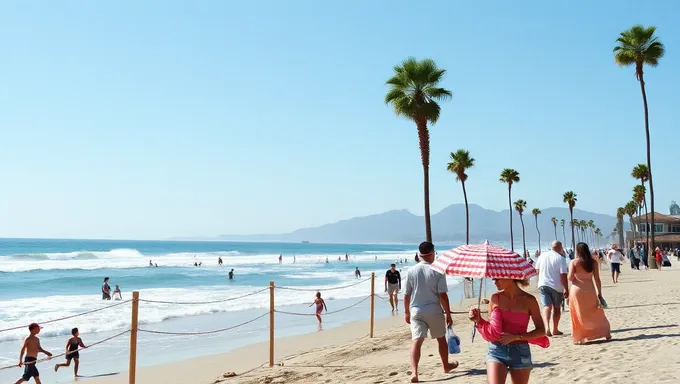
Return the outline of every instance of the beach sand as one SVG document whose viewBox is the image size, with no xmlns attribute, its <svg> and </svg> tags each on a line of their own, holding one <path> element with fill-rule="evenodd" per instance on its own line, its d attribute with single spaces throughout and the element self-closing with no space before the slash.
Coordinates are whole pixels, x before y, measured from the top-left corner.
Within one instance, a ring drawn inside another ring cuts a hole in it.
<svg viewBox="0 0 680 384">
<path fill-rule="evenodd" d="M 604 295 L 609 306 L 606 312 L 612 327 L 613 340 L 609 342 L 595 342 L 582 347 L 571 343 L 569 313 L 563 315 L 560 323 L 565 336 L 551 338 L 552 345 L 546 349 L 532 347 L 533 362 L 536 366 L 531 375 L 531 383 L 591 382 L 596 383 L 679 383 L 680 378 L 680 270 L 675 263 L 672 268 L 637 272 L 625 268 L 618 284 L 613 285 L 606 270 L 602 270 Z M 138 369 L 137 383 L 147 384 L 310 383 L 346 382 L 351 383 L 408 383 L 410 376 L 409 358 L 410 332 L 401 315 L 376 321 L 375 338 L 368 338 L 368 321 L 357 322 L 321 332 L 276 340 L 276 367 L 270 368 L 265 364 L 268 360 L 268 343 L 263 343 L 240 348 L 229 353 Z M 460 362 L 460 367 L 450 374 L 442 373 L 435 340 L 425 341 L 420 367 L 421 382 L 445 381 L 486 384 L 485 357 L 488 344 L 478 335 L 471 344 L 471 324 L 465 315 L 454 315 L 454 327 L 461 338 L 462 353 L 450 357 Z M 88 379 L 93 384 L 127 384 L 127 372 L 112 376 Z M 229 371 L 237 372 L 237 377 L 224 378 L 223 374 Z M 376 300 L 376 305 L 389 305 L 381 300 Z M 462 306 L 474 305 L 471 300 Z"/>
</svg>

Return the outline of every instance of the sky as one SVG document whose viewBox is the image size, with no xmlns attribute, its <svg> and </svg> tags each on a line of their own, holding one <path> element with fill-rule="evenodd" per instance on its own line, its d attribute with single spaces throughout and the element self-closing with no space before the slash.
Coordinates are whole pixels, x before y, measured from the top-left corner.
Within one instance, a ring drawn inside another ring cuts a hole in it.
<svg viewBox="0 0 680 384">
<path fill-rule="evenodd" d="M 494 210 L 507 209 L 507 188 L 497 180 L 503 167 L 519 170 L 521 181 L 513 187 L 513 199 L 526 199 L 529 209 L 562 206 L 562 194 L 570 189 L 578 194 L 577 208 L 610 214 L 630 200 L 636 181 L 629 176 L 634 165 L 645 161 L 644 117 L 640 89 L 632 68 L 617 68 L 611 52 L 619 33 L 635 24 L 654 25 L 668 51 L 658 67 L 646 69 L 657 212 L 666 213 L 671 200 L 680 198 L 678 179 L 677 91 L 680 87 L 680 1 L 666 0 L 642 7 L 635 1 L 426 1 L 182 1 L 158 0 L 106 2 L 101 1 L 0 2 L 0 237 L 109 238 L 146 239 L 227 234 L 277 233 L 395 209 L 423 213 L 422 169 L 415 124 L 398 116 L 384 102 L 387 80 L 405 57 L 430 58 L 447 71 L 442 86 L 454 92 L 451 100 L 443 103 L 440 120 L 431 129 L 431 212 L 463 201 L 461 186 L 446 169 L 450 153 L 465 147 L 476 160 L 466 183 L 469 201 Z"/>
</svg>

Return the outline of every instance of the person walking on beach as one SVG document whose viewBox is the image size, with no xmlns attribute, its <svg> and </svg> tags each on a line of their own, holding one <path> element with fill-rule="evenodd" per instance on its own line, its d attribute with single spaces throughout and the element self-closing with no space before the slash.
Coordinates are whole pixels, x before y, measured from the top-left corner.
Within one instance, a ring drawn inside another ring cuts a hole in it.
<svg viewBox="0 0 680 384">
<path fill-rule="evenodd" d="M 396 270 L 396 265 L 391 263 L 390 269 L 386 271 L 385 280 L 385 292 L 387 292 L 389 297 L 390 304 L 392 308 L 392 312 L 398 311 L 398 293 L 401 288 L 401 279 L 400 272 Z"/>
<path fill-rule="evenodd" d="M 325 302 L 321 297 L 321 293 L 317 292 L 315 296 L 315 298 L 313 302 L 310 306 L 316 305 L 316 312 L 315 312 L 319 325 L 321 325 L 322 321 L 321 314 L 325 308 L 326 313 L 327 311 L 328 313 L 327 307 Z"/>
<path fill-rule="evenodd" d="M 658 270 L 661 271 L 662 265 L 663 265 L 663 261 L 662 252 L 659 247 L 656 247 L 655 254 L 655 258 L 657 265 Z"/>
<path fill-rule="evenodd" d="M 621 263 L 624 261 L 624 257 L 622 253 L 617 249 L 617 244 L 612 244 L 612 249 L 608 250 L 607 257 L 610 263 L 612 278 L 613 283 L 618 283 L 618 277 L 621 272 L 620 267 Z"/>
<path fill-rule="evenodd" d="M 484 339 L 489 342 L 486 358 L 488 383 L 493 384 L 505 384 L 509 372 L 513 384 L 528 384 L 533 365 L 529 343 L 545 348 L 550 345 L 550 341 L 545 335 L 545 327 L 536 298 L 523 290 L 520 286 L 529 286 L 529 280 L 497 279 L 492 279 L 499 291 L 491 296 L 488 309 L 489 317 L 488 321 L 482 318 L 480 312 L 477 308 L 471 309 L 469 313 L 470 320 L 476 323 L 476 328 Z M 530 318 L 534 322 L 535 329 L 527 333 Z"/>
<path fill-rule="evenodd" d="M 39 377 L 39 372 L 36 365 L 38 353 L 42 353 L 51 358 L 52 354 L 41 347 L 40 341 L 37 336 L 41 329 L 39 325 L 35 323 L 31 323 L 28 327 L 30 334 L 24 341 L 20 354 L 18 366 L 24 366 L 24 372 L 21 378 L 20 378 L 14 383 L 17 384 L 28 382 L 32 378 L 34 379 L 36 384 L 41 384 L 41 381 Z"/>
<path fill-rule="evenodd" d="M 355 277 L 356 279 L 360 279 L 361 277 L 361 273 L 358 267 L 356 267 L 355 272 Z"/>
<path fill-rule="evenodd" d="M 570 314 L 572 326 L 572 336 L 574 344 L 580 345 L 586 342 L 602 338 L 611 339 L 610 325 L 600 304 L 605 301 L 602 297 L 602 287 L 598 268 L 587 245 L 581 241 L 576 248 L 576 258 L 570 262 L 569 268 L 568 279 L 572 284 L 570 292 Z"/>
<path fill-rule="evenodd" d="M 448 362 L 448 347 L 446 339 L 446 326 L 453 324 L 447 291 L 446 279 L 444 275 L 430 268 L 435 258 L 434 244 L 426 241 L 419 245 L 420 258 L 424 261 L 409 269 L 404 298 L 405 314 L 405 322 L 410 325 L 412 336 L 412 342 L 410 354 L 412 373 L 411 382 L 415 383 L 419 381 L 418 365 L 421 357 L 421 348 L 429 330 L 430 336 L 437 340 L 439 353 L 444 371 L 447 373 L 458 367 L 458 361 Z"/>
<path fill-rule="evenodd" d="M 108 283 L 109 279 L 109 277 L 105 277 L 102 286 L 102 300 L 111 300 L 111 288 Z"/>
<path fill-rule="evenodd" d="M 538 273 L 538 289 L 540 302 L 543 306 L 542 313 L 543 321 L 545 325 L 547 336 L 558 336 L 563 334 L 558 328 L 561 313 L 563 300 L 568 298 L 569 291 L 567 278 L 568 270 L 565 253 L 561 242 L 556 240 L 552 242 L 551 250 L 540 256 L 534 266 Z M 552 333 L 550 330 L 550 325 L 551 315 L 553 324 Z"/>
<path fill-rule="evenodd" d="M 54 369 L 56 373 L 60 367 L 69 367 L 72 359 L 74 363 L 74 376 L 78 378 L 79 358 L 79 349 L 83 349 L 87 348 L 83 343 L 79 335 L 78 328 L 72 328 L 72 337 L 67 341 L 66 346 L 66 363 L 56 364 Z"/>
</svg>

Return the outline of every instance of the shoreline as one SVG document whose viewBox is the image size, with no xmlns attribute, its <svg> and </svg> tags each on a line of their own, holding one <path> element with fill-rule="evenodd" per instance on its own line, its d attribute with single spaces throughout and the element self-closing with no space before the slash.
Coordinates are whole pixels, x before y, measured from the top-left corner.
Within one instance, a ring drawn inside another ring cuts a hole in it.
<svg viewBox="0 0 680 384">
<path fill-rule="evenodd" d="M 532 347 L 532 358 L 535 366 L 529 383 L 560 383 L 578 381 L 628 383 L 650 382 L 661 383 L 677 383 L 680 379 L 680 361 L 676 360 L 680 352 L 680 327 L 677 323 L 680 313 L 680 300 L 667 300 L 680 296 L 680 269 L 675 266 L 664 270 L 634 271 L 626 268 L 618 284 L 612 284 L 603 272 L 603 293 L 610 306 L 606 311 L 615 338 L 610 342 L 596 341 L 584 346 L 576 346 L 571 343 L 569 311 L 562 316 L 560 325 L 566 336 L 551 338 L 551 346 L 546 349 Z M 137 381 L 147 384 L 173 383 L 181 384 L 250 383 L 325 383 L 329 380 L 357 383 L 374 383 L 378 381 L 408 382 L 410 331 L 400 315 L 375 320 L 375 339 L 368 338 L 368 320 L 353 322 L 332 329 L 296 336 L 276 339 L 275 366 L 268 368 L 268 342 L 253 344 L 226 353 L 184 360 L 177 363 L 146 367 L 137 370 Z M 421 380 L 442 380 L 463 378 L 465 383 L 480 384 L 487 382 L 485 366 L 486 342 L 479 337 L 471 344 L 471 326 L 465 314 L 454 314 L 454 327 L 461 340 L 462 354 L 452 356 L 462 364 L 451 374 L 442 374 L 434 340 L 425 340 L 421 362 Z M 95 378 L 87 381 L 96 384 L 122 384 L 127 382 L 127 373 L 121 372 L 114 376 Z M 463 308 L 476 304 L 474 298 L 464 301 Z M 224 379 L 223 373 L 234 371 L 238 376 Z M 630 355 L 630 351 L 635 351 L 634 360 Z M 533 283 L 530 292 L 536 291 Z"/>
</svg>

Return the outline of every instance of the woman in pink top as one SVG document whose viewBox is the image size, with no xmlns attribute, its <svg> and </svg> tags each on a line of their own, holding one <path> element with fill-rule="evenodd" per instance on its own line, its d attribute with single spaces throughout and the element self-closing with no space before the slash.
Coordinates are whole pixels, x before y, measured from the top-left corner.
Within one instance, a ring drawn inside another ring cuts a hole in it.
<svg viewBox="0 0 680 384">
<path fill-rule="evenodd" d="M 602 300 L 602 287 L 599 272 L 599 267 L 593 258 L 587 245 L 582 242 L 576 245 L 576 258 L 570 262 L 568 279 L 571 284 L 569 299 L 569 305 L 572 328 L 572 336 L 574 344 L 580 344 L 600 338 L 611 340 L 610 325 L 600 304 Z"/>
<path fill-rule="evenodd" d="M 494 283 L 499 291 L 491 296 L 488 313 L 489 321 L 483 319 L 477 309 L 470 309 L 469 318 L 476 323 L 476 328 L 485 340 L 489 341 L 489 347 L 486 359 L 488 382 L 492 384 L 505 384 L 509 371 L 513 384 L 528 384 L 532 365 L 531 353 L 529 343 L 538 345 L 544 348 L 549 347 L 549 340 L 545 335 L 545 328 L 537 300 L 534 296 L 522 290 L 520 286 L 528 286 L 528 281 L 507 279 L 493 279 Z M 530 319 L 534 322 L 535 329 L 527 333 L 528 324 Z"/>
</svg>

